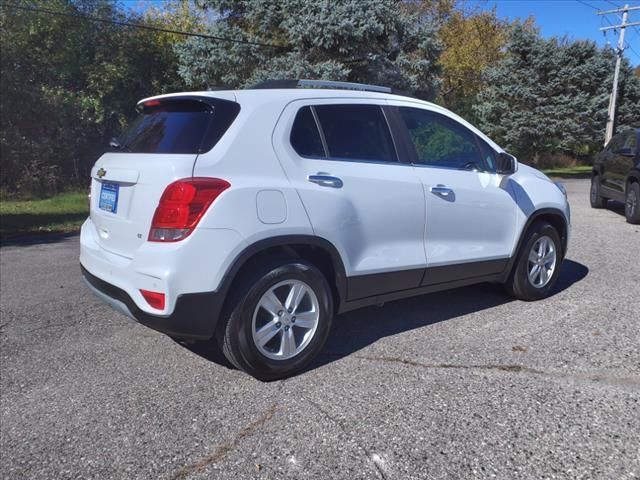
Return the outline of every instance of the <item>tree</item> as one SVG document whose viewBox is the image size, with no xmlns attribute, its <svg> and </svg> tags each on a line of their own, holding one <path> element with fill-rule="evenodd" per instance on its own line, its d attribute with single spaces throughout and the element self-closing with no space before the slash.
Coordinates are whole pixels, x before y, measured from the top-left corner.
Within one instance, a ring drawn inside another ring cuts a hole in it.
<svg viewBox="0 0 640 480">
<path fill-rule="evenodd" d="M 508 22 L 497 18 L 495 7 L 492 11 L 468 12 L 462 9 L 453 11 L 440 30 L 439 34 L 445 47 L 439 60 L 442 67 L 442 85 L 440 94 L 441 104 L 467 118 L 473 117 L 472 105 L 478 92 L 484 86 L 482 72 L 487 66 L 495 64 L 504 54 L 504 47 L 508 38 Z"/>
<path fill-rule="evenodd" d="M 142 97 L 183 88 L 183 84 L 177 74 L 177 59 L 166 37 L 150 31 L 79 19 L 80 14 L 116 21 L 145 22 L 142 15 L 122 11 L 114 2 L 106 0 L 41 0 L 20 3 L 26 7 L 60 12 L 77 17 L 53 15 L 45 12 L 20 10 L 4 5 L 0 11 L 0 41 L 2 45 L 0 89 L 0 146 L 2 161 L 0 172 L 0 187 L 6 190 L 40 194 L 54 192 L 69 185 L 86 185 L 89 167 L 104 150 L 109 138 L 117 134 L 135 113 L 135 103 Z"/>
<path fill-rule="evenodd" d="M 537 163 L 543 154 L 561 154 L 586 157 L 601 147 L 606 123 L 608 102 L 615 59 L 612 50 L 598 48 L 594 42 L 553 38 L 549 40 L 543 39 L 535 32 L 518 25 L 513 29 L 504 58 L 485 70 L 486 87 L 479 93 L 478 102 L 474 107 L 482 128 L 523 160 Z M 640 81 L 632 73 L 626 61 L 621 68 L 619 101 L 617 116 L 619 125 L 640 121 Z"/>
<path fill-rule="evenodd" d="M 438 84 L 438 72 L 437 60 L 440 49 L 434 23 L 414 5 L 394 0 L 355 0 L 336 2 L 325 0 L 203 0 L 204 5 L 218 17 L 209 28 L 210 35 L 273 45 L 261 46 L 193 38 L 176 47 L 180 60 L 180 74 L 188 85 L 195 88 L 205 88 L 209 86 L 245 87 L 267 79 L 290 78 L 313 78 L 384 84 L 408 91 L 424 98 L 434 98 Z"/>
</svg>

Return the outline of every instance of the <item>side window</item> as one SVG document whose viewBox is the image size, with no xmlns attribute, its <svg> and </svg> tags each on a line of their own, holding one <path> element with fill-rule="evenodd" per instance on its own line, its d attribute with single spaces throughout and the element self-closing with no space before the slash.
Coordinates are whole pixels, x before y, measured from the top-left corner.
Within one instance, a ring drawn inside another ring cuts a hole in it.
<svg viewBox="0 0 640 480">
<path fill-rule="evenodd" d="M 482 169 L 484 164 L 476 142 L 476 136 L 471 131 L 442 115 L 429 111 L 407 107 L 399 107 L 400 112 L 415 147 L 419 164 L 438 167 L 458 169 L 471 169 L 475 168 Z"/>
<path fill-rule="evenodd" d="M 615 154 L 616 153 L 622 148 L 626 139 L 624 134 L 619 134 L 614 136 L 613 136 L 606 148 L 608 150 Z"/>
<path fill-rule="evenodd" d="M 328 157 L 336 159 L 374 161 L 396 162 L 397 158 L 391 135 L 385 118 L 380 107 L 375 105 L 365 105 L 353 104 L 351 105 L 319 105 L 314 107 L 320 123 L 328 149 Z"/>
<path fill-rule="evenodd" d="M 292 129 L 290 139 L 291 144 L 294 149 L 300 156 L 311 157 L 325 157 L 325 154 L 319 131 L 310 107 L 304 107 L 298 111 Z"/>
<path fill-rule="evenodd" d="M 631 150 L 634 154 L 637 150 L 636 151 L 637 145 L 637 134 L 635 130 L 628 134 L 626 141 L 623 147 L 623 148 L 627 148 Z"/>
<path fill-rule="evenodd" d="M 484 161 L 484 166 L 491 172 L 496 172 L 496 152 L 485 142 L 482 139 L 478 138 L 478 144 L 480 148 L 481 154 Z"/>
</svg>

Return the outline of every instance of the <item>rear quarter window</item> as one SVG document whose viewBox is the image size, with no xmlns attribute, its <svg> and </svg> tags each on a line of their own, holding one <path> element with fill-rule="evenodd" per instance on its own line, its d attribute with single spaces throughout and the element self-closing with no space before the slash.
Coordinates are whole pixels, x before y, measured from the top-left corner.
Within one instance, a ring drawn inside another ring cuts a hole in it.
<svg viewBox="0 0 640 480">
<path fill-rule="evenodd" d="M 320 134 L 314 117 L 312 112 L 311 107 L 304 107 L 297 112 L 292 129 L 290 138 L 291 144 L 294 149 L 300 156 L 307 157 L 325 157 L 325 153 Z"/>
<path fill-rule="evenodd" d="M 127 153 L 186 154 L 196 154 L 211 150 L 223 136 L 235 119 L 240 109 L 237 103 L 219 99 L 205 101 L 176 99 L 167 99 L 158 101 L 152 101 L 142 106 L 141 113 L 126 132 L 118 139 L 119 146 L 118 150 Z"/>
</svg>

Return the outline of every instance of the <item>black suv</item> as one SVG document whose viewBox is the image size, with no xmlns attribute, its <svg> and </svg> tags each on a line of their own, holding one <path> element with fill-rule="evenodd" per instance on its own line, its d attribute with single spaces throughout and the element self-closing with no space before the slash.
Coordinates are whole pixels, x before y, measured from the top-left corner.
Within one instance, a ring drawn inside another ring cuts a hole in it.
<svg viewBox="0 0 640 480">
<path fill-rule="evenodd" d="M 640 224 L 640 128 L 635 128 L 616 135 L 611 139 L 602 152 L 597 155 L 594 161 L 590 194 L 591 207 L 596 208 L 604 208 L 609 199 L 624 202 L 625 206 L 625 215 L 628 222 L 634 224 Z"/>
</svg>

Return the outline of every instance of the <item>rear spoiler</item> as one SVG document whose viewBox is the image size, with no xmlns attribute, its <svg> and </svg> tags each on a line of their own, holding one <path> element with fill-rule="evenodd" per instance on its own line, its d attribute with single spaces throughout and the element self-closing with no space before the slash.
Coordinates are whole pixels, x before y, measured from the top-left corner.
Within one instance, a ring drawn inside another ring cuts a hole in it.
<svg viewBox="0 0 640 480">
<path fill-rule="evenodd" d="M 237 101 L 236 94 L 232 91 L 217 91 L 215 92 L 203 92 L 181 93 L 166 94 L 144 98 L 136 104 L 136 108 L 140 109 L 150 102 L 154 102 L 154 104 L 158 104 L 162 102 L 176 100 L 189 100 L 202 102 L 213 106 L 217 100 L 225 100 L 235 102 Z"/>
</svg>

